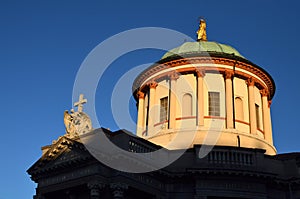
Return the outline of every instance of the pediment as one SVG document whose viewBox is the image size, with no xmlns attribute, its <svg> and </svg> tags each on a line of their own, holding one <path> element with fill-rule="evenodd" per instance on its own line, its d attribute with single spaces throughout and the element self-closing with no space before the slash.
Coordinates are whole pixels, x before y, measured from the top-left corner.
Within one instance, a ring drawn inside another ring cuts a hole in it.
<svg viewBox="0 0 300 199">
<path fill-rule="evenodd" d="M 75 140 L 73 140 L 64 136 L 61 136 L 56 142 L 52 144 L 49 148 L 35 164 L 28 169 L 28 173 L 32 175 L 35 174 L 39 173 L 40 174 L 46 172 L 58 170 L 62 168 L 74 167 L 82 162 L 84 162 L 87 160 L 93 158 L 90 154 L 86 149 L 83 144 Z"/>
</svg>

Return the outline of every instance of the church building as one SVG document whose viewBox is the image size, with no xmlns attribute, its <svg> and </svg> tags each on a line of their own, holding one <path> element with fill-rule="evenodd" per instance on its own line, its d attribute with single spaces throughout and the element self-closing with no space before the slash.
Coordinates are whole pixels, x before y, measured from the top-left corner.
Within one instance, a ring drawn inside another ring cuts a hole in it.
<svg viewBox="0 0 300 199">
<path fill-rule="evenodd" d="M 122 198 L 126 199 L 137 198 L 152 198 L 171 199 L 182 198 L 205 199 L 253 198 L 262 199 L 300 199 L 300 153 L 277 154 L 272 137 L 272 123 L 270 111 L 272 99 L 275 93 L 275 84 L 270 74 L 262 68 L 241 55 L 236 49 L 228 45 L 207 40 L 205 20 L 201 19 L 196 42 L 186 42 L 164 54 L 161 59 L 139 74 L 133 83 L 132 92 L 137 102 L 137 119 L 136 136 L 125 130 L 113 132 L 105 128 L 93 129 L 89 116 L 83 110 L 83 105 L 86 101 L 81 94 L 80 99 L 75 105 L 79 109 L 75 112 L 65 111 L 64 120 L 66 127 L 66 134 L 60 137 L 50 145 L 42 147 L 42 157 L 26 171 L 37 184 L 35 199 L 79 199 Z M 104 140 L 108 140 L 124 152 L 114 154 L 105 150 Z M 164 160 L 177 155 L 181 154 L 167 165 L 163 165 Z M 124 165 L 129 165 L 127 169 L 119 169 Z M 129 172 L 132 168 L 137 168 L 136 172 Z M 156 151 L 162 151 L 161 156 L 157 155 Z M 110 163 L 116 166 L 111 168 Z M 162 161 L 157 161 L 160 156 Z"/>
</svg>

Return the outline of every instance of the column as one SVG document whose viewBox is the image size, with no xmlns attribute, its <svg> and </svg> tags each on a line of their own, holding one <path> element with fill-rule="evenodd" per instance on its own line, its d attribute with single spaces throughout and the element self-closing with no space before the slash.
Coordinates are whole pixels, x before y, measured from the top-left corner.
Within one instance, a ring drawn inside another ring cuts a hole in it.
<svg viewBox="0 0 300 199">
<path fill-rule="evenodd" d="M 270 135 L 269 140 L 270 138 L 270 144 L 274 145 L 273 144 L 273 140 L 272 129 L 272 124 L 271 113 L 270 109 L 272 102 L 272 100 L 268 100 L 268 107 L 267 111 L 268 109 L 267 113 L 269 122 L 270 126 L 269 124 L 270 131 Z"/>
<path fill-rule="evenodd" d="M 176 127 L 176 103 L 177 99 L 176 92 L 176 82 L 179 77 L 177 73 L 175 72 L 173 72 L 173 73 L 169 75 L 170 81 L 170 99 L 169 116 L 169 128 L 171 129 L 175 129 Z"/>
<path fill-rule="evenodd" d="M 137 126 L 136 133 L 137 131 L 137 136 L 142 136 L 142 134 L 145 128 L 144 127 L 144 120 L 145 116 L 144 112 L 145 112 L 144 102 L 145 94 L 143 92 L 139 91 L 137 92 L 139 93 L 137 93 L 139 101 L 138 102 L 138 111 Z"/>
<path fill-rule="evenodd" d="M 155 98 L 156 88 L 158 84 L 154 81 L 153 81 L 148 84 L 150 89 L 149 96 L 149 107 L 148 124 L 147 135 L 155 133 L 153 132 L 154 128 L 154 123 L 156 116 Z"/>
<path fill-rule="evenodd" d="M 255 109 L 255 103 L 254 90 L 254 86 L 255 82 L 253 78 L 251 76 L 246 82 L 248 86 L 248 99 L 249 107 L 250 125 L 250 134 L 255 135 L 257 134 L 256 114 Z"/>
<path fill-rule="evenodd" d="M 124 192 L 127 188 L 128 190 L 128 185 L 123 183 L 112 183 L 111 182 L 110 187 L 112 191 L 112 194 L 114 199 L 120 199 L 124 198 Z"/>
<path fill-rule="evenodd" d="M 233 107 L 233 98 L 232 85 L 232 81 L 233 71 L 225 71 L 225 76 L 224 74 L 225 80 L 225 84 L 226 102 L 226 123 L 227 129 L 231 129 L 234 128 Z"/>
<path fill-rule="evenodd" d="M 197 78 L 197 121 L 198 119 L 197 124 L 199 126 L 203 126 L 204 124 L 204 102 L 203 79 L 205 75 L 205 71 L 200 69 L 198 69 L 196 70 Z"/>
<path fill-rule="evenodd" d="M 263 89 L 262 91 L 261 89 L 262 103 L 263 120 L 263 124 L 265 140 L 270 144 L 273 145 L 272 132 L 271 122 L 270 109 L 270 105 L 268 99 L 268 94 L 269 94 L 267 89 Z"/>
<path fill-rule="evenodd" d="M 100 199 L 100 194 L 101 188 L 102 190 L 105 186 L 105 184 L 100 182 L 95 181 L 95 182 L 88 183 L 88 185 L 87 185 L 90 190 L 90 198 L 93 199 Z"/>
</svg>

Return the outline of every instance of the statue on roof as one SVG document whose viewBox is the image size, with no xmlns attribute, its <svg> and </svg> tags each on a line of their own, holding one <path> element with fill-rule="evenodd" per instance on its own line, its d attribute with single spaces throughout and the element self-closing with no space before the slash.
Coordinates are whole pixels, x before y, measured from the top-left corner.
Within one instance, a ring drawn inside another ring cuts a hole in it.
<svg viewBox="0 0 300 199">
<path fill-rule="evenodd" d="M 75 134 L 76 130 L 75 125 L 73 123 L 74 120 L 73 113 L 70 114 L 68 110 L 65 110 L 64 113 L 64 122 L 66 129 L 66 133 L 71 135 Z"/>
<path fill-rule="evenodd" d="M 202 17 L 200 20 L 199 28 L 197 32 L 197 41 L 207 41 L 206 28 L 206 23 L 204 19 Z"/>
<path fill-rule="evenodd" d="M 66 129 L 66 134 L 67 136 L 72 138 L 77 137 L 80 135 L 82 135 L 92 130 L 92 125 L 90 117 L 85 113 L 83 111 L 83 104 L 87 102 L 87 100 L 83 98 L 83 95 L 81 94 L 78 102 L 74 103 L 75 108 L 77 105 L 78 109 L 77 112 L 74 112 L 73 108 L 69 114 L 69 111 L 67 109 L 64 113 L 64 122 Z"/>
</svg>

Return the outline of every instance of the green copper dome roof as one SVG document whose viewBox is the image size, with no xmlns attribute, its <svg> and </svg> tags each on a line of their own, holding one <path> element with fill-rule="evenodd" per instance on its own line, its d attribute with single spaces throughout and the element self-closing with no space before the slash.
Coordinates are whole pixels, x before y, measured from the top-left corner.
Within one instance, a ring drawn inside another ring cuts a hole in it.
<svg viewBox="0 0 300 199">
<path fill-rule="evenodd" d="M 196 42 L 186 42 L 180 46 L 169 51 L 170 52 L 165 53 L 162 59 L 169 57 L 173 55 L 181 55 L 194 53 L 198 53 L 209 52 L 207 53 L 213 52 L 220 53 L 233 54 L 236 56 L 238 56 L 244 58 L 237 50 L 232 47 L 228 45 L 222 44 L 216 42 L 210 41 L 200 41 Z"/>
</svg>

